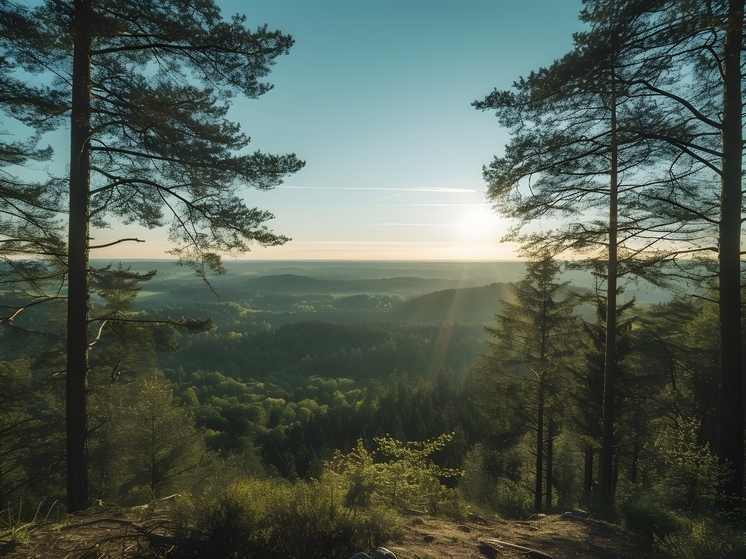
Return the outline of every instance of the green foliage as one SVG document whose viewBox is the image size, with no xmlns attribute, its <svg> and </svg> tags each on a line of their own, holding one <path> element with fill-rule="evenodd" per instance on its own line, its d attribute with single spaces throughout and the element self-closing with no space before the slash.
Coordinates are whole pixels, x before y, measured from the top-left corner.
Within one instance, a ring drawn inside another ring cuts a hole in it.
<svg viewBox="0 0 746 559">
<path fill-rule="evenodd" d="M 662 427 L 648 454 L 641 463 L 647 479 L 643 487 L 636 487 L 620 502 L 620 509 L 627 526 L 651 538 L 655 536 L 665 542 L 670 535 L 674 538 L 670 541 L 684 541 L 688 538 L 695 538 L 703 530 L 712 528 L 707 517 L 716 515 L 716 504 L 721 497 L 719 488 L 728 471 L 709 450 L 709 446 L 698 441 L 699 423 L 695 420 L 680 418 L 678 422 Z"/>
<path fill-rule="evenodd" d="M 442 366 L 458 370 L 472 362 L 483 348 L 484 343 L 480 326 L 463 324 L 390 324 L 372 323 L 350 324 L 313 320 L 287 321 L 287 315 L 283 314 L 285 323 L 274 328 L 260 328 L 255 315 L 237 316 L 228 330 L 218 330 L 199 337 L 178 337 L 184 349 L 177 355 L 163 354 L 159 356 L 159 366 L 163 369 L 177 369 L 180 365 L 188 374 L 197 371 L 219 371 L 245 383 L 251 379 L 262 381 L 273 375 L 281 377 L 301 377 L 350 378 L 354 380 L 380 379 L 388 377 L 394 369 L 429 379 Z"/>
<path fill-rule="evenodd" d="M 660 430 L 647 459 L 649 482 L 651 488 L 661 502 L 676 510 L 693 511 L 711 510 L 719 498 L 719 491 L 724 477 L 728 475 L 729 468 L 718 463 L 717 457 L 711 452 L 708 444 L 701 444 L 699 440 L 700 426 L 697 420 L 681 418 L 676 423 L 666 426 Z"/>
<path fill-rule="evenodd" d="M 408 442 L 398 441 L 389 436 L 374 439 L 379 447 L 381 461 L 375 461 L 375 454 L 365 449 L 362 439 L 358 440 L 356 447 L 345 455 L 337 450 L 329 466 L 330 474 L 334 484 L 342 490 L 344 504 L 349 507 L 366 507 L 372 504 L 385 504 L 401 509 L 425 510 L 432 514 L 438 514 L 445 502 L 454 500 L 453 490 L 443 486 L 441 480 L 462 475 L 460 470 L 438 466 L 432 460 L 432 455 L 446 446 L 454 438 L 452 434 L 443 434 L 433 440 Z M 459 510 L 451 504 L 449 510 Z"/>
<path fill-rule="evenodd" d="M 348 557 L 363 549 L 367 550 L 383 544 L 397 536 L 399 529 L 398 519 L 392 510 L 377 506 L 369 510 L 350 509 L 335 502 L 333 488 L 321 482 L 299 482 L 294 485 L 286 481 L 274 479 L 242 481 L 232 484 L 213 498 L 197 506 L 193 524 L 183 524 L 184 531 L 197 540 L 194 551 L 201 557 L 215 558 L 232 557 L 240 558 L 261 557 L 268 559 L 283 559 L 287 557 L 302 557 L 311 559 L 333 557 Z"/>
<path fill-rule="evenodd" d="M 31 499 L 43 499 L 44 495 L 59 495 L 58 485 L 58 474 L 63 464 L 61 450 L 63 440 L 52 426 L 60 422 L 62 414 L 61 406 L 47 383 L 33 377 L 31 359 L 25 358 L 9 361 L 0 361 L 0 510 L 5 510 L 21 496 Z"/>
<path fill-rule="evenodd" d="M 93 418 L 101 422 L 91 435 L 90 451 L 93 468 L 91 477 L 93 493 L 99 498 L 133 504 L 139 504 L 175 492 L 189 492 L 204 479 L 204 473 L 211 463 L 206 451 L 201 432 L 195 428 L 190 410 L 174 397 L 170 383 L 164 379 L 160 372 L 156 371 L 149 377 L 141 377 L 131 383 L 114 382 L 99 387 L 91 409 Z"/>
<path fill-rule="evenodd" d="M 480 400 L 499 400 L 503 408 L 516 416 L 515 422 L 520 424 L 518 431 L 535 431 L 534 507 L 537 512 L 541 510 L 545 501 L 551 508 L 553 484 L 553 442 L 560 432 L 565 414 L 564 397 L 569 356 L 578 348 L 579 319 L 572 314 L 578 300 L 576 294 L 569 290 L 566 283 L 558 283 L 561 264 L 544 251 L 534 260 L 527 262 L 525 278 L 512 286 L 515 296 L 515 302 L 502 301 L 503 311 L 496 315 L 497 326 L 484 328 L 495 341 L 488 342 L 493 354 L 484 357 L 482 367 L 478 369 L 484 389 Z M 546 482 L 544 480 L 544 457 L 546 453 Z"/>
<path fill-rule="evenodd" d="M 706 518 L 687 518 L 681 520 L 677 531 L 656 541 L 655 548 L 658 556 L 669 559 L 709 559 L 713 558 L 726 559 L 739 559 L 746 556 L 746 536 L 741 529 Z"/>
</svg>

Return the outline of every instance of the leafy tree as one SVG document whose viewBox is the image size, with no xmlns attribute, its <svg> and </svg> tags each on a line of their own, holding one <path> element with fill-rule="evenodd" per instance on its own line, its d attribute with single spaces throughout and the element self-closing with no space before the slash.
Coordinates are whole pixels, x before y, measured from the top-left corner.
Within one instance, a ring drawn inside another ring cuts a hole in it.
<svg viewBox="0 0 746 559">
<path fill-rule="evenodd" d="M 544 468 L 543 458 L 545 442 L 549 441 L 547 453 L 547 502 L 551 504 L 551 440 L 558 435 L 556 430 L 559 425 L 558 406 L 558 395 L 562 383 L 561 378 L 562 361 L 572 345 L 572 312 L 576 302 L 574 297 L 568 292 L 566 284 L 556 283 L 561 266 L 551 257 L 547 255 L 538 260 L 528 262 L 525 277 L 514 286 L 515 302 L 501 301 L 503 311 L 496 315 L 498 326 L 484 328 L 497 341 L 489 342 L 493 354 L 488 356 L 489 372 L 497 386 L 532 384 L 533 388 L 527 391 L 520 387 L 513 391 L 518 400 L 516 406 L 528 408 L 522 412 L 528 414 L 536 432 L 535 454 L 536 460 L 534 502 L 537 512 L 542 507 Z"/>
<path fill-rule="evenodd" d="M 443 498 L 444 489 L 441 484 L 441 478 L 455 477 L 461 475 L 461 470 L 437 466 L 432 460 L 432 455 L 446 446 L 453 439 L 453 434 L 445 433 L 431 440 L 406 442 L 399 441 L 389 436 L 375 438 L 384 461 L 375 461 L 375 454 L 365 449 L 362 439 L 358 440 L 356 447 L 346 454 L 337 451 L 330 464 L 330 471 L 336 474 L 336 483 L 344 489 L 343 503 L 348 507 L 366 507 L 375 502 L 387 504 L 399 508 L 415 508 L 424 507 L 432 514 L 437 514 L 439 504 Z"/>
<path fill-rule="evenodd" d="M 89 328 L 95 319 L 89 315 L 89 251 L 111 244 L 93 245 L 89 227 L 106 227 L 110 218 L 154 228 L 170 222 L 170 238 L 175 244 L 172 253 L 204 279 L 208 271 L 222 272 L 219 252 L 243 253 L 253 240 L 264 245 L 282 244 L 288 238 L 272 233 L 263 223 L 273 215 L 248 206 L 238 193 L 245 185 L 267 190 L 304 165 L 293 155 L 281 156 L 243 152 L 250 140 L 227 116 L 231 97 L 238 93 L 254 99 L 272 88 L 261 81 L 278 55 L 287 53 L 293 38 L 262 26 L 250 32 L 242 15 L 224 21 L 216 4 L 209 0 L 197 4 L 183 0 L 132 2 L 113 0 L 90 2 L 85 0 L 47 1 L 34 8 L 5 0 L 0 3 L 0 27 L 3 80 L 17 73 L 33 77 L 17 97 L 4 99 L 4 110 L 39 133 L 70 125 L 71 138 L 69 176 L 65 194 L 68 226 L 66 268 L 68 288 L 67 371 L 68 509 L 79 510 L 88 502 L 86 471 L 86 377 L 88 370 Z M 118 239 L 116 243 L 140 239 Z"/>
</svg>

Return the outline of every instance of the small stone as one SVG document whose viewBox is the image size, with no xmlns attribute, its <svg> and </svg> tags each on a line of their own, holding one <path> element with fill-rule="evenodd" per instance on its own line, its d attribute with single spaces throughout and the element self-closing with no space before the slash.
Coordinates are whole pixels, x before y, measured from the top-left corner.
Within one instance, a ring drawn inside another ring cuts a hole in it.
<svg viewBox="0 0 746 559">
<path fill-rule="evenodd" d="M 468 526 L 464 525 L 458 525 L 457 528 L 459 530 L 466 533 L 470 533 L 471 531 L 471 530 Z"/>
<path fill-rule="evenodd" d="M 378 547 L 371 552 L 371 559 L 396 559 L 396 555 L 392 552 L 386 548 L 382 547 Z"/>
<path fill-rule="evenodd" d="M 494 546 L 480 540 L 478 547 L 478 549 L 482 555 L 486 556 L 489 559 L 497 559 L 497 551 Z"/>
<path fill-rule="evenodd" d="M 423 541 L 427 543 L 430 543 L 434 541 L 435 539 L 435 537 L 431 535 L 427 535 L 423 537 Z"/>
</svg>

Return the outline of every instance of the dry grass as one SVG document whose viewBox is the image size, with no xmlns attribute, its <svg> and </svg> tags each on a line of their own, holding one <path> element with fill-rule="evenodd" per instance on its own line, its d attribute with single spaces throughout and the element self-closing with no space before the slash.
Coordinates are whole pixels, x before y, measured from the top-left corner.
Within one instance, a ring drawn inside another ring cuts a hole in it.
<svg viewBox="0 0 746 559">
<path fill-rule="evenodd" d="M 388 546 L 400 559 L 484 559 L 491 556 L 500 559 L 532 557 L 528 552 L 491 545 L 492 551 L 483 544 L 488 540 L 500 540 L 535 550 L 556 559 L 629 559 L 645 557 L 649 551 L 640 540 L 619 527 L 591 519 L 563 518 L 558 514 L 531 521 L 507 521 L 495 516 L 484 517 L 482 522 L 474 518 L 468 522 L 458 523 L 439 518 L 424 516 L 413 516 L 406 519 L 403 540 Z"/>
<path fill-rule="evenodd" d="M 500 540 L 536 550 L 555 559 L 630 559 L 644 557 L 650 552 L 639 539 L 619 527 L 591 519 L 570 519 L 555 515 L 529 521 L 506 521 L 496 516 L 472 517 L 468 522 L 457 522 L 442 518 L 413 514 L 403 518 L 402 540 L 385 544 L 400 559 L 503 559 L 541 557 L 518 550 L 484 546 L 485 540 Z M 82 513 L 67 516 L 63 522 L 38 522 L 24 543 L 11 547 L 0 548 L 0 555 L 9 559 L 33 558 L 58 559 L 168 559 L 176 555 L 177 548 L 167 502 L 128 509 L 96 507 Z"/>
</svg>

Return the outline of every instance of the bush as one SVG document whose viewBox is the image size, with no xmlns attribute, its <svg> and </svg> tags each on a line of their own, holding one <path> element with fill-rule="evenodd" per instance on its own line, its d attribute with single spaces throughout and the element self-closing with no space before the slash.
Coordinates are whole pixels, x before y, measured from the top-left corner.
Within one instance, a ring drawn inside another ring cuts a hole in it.
<svg viewBox="0 0 746 559">
<path fill-rule="evenodd" d="M 625 521 L 626 527 L 644 536 L 650 542 L 654 537 L 663 538 L 681 529 L 680 518 L 657 494 L 647 491 L 639 491 L 632 495 L 618 506 Z"/>
<path fill-rule="evenodd" d="M 657 541 L 655 546 L 658 556 L 674 559 L 709 559 L 713 558 L 726 559 L 738 559 L 746 557 L 746 534 L 730 526 L 718 524 L 712 520 L 699 518 L 695 520 L 680 519 L 683 525 L 680 530 Z"/>
<path fill-rule="evenodd" d="M 462 471 L 438 466 L 431 459 L 432 454 L 441 449 L 452 439 L 453 434 L 444 434 L 434 439 L 425 441 L 402 442 L 387 436 L 373 439 L 379 446 L 378 461 L 375 454 L 366 450 L 361 439 L 346 456 L 337 450 L 329 466 L 327 477 L 330 484 L 338 487 L 344 496 L 344 504 L 349 507 L 365 507 L 375 504 L 394 507 L 398 509 L 410 509 L 423 510 L 433 515 L 445 512 L 444 506 L 453 514 L 459 515 L 464 504 L 455 504 L 453 499 L 460 499 L 460 494 L 443 486 L 442 480 L 460 476 Z"/>
<path fill-rule="evenodd" d="M 258 557 L 277 559 L 288 557 L 319 558 L 350 556 L 359 551 L 365 551 L 385 543 L 398 535 L 399 526 L 397 516 L 393 511 L 379 507 L 364 511 L 346 508 L 334 502 L 332 489 L 318 482 L 292 484 L 286 480 L 245 480 L 230 485 L 215 498 L 201 506 L 195 516 L 194 524 L 187 530 L 191 546 L 199 548 L 186 551 L 198 553 L 200 557 L 216 558 L 231 557 L 241 558 Z"/>
</svg>

